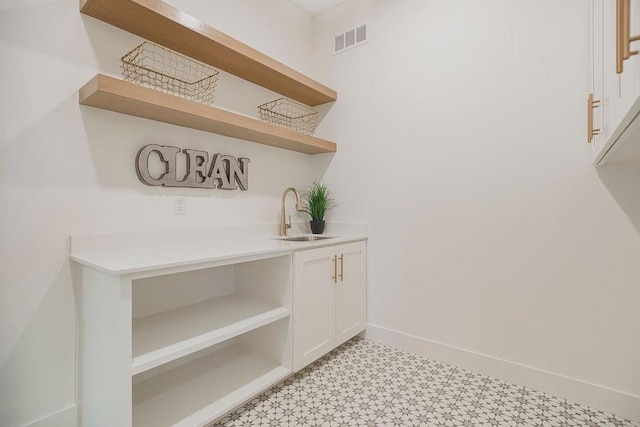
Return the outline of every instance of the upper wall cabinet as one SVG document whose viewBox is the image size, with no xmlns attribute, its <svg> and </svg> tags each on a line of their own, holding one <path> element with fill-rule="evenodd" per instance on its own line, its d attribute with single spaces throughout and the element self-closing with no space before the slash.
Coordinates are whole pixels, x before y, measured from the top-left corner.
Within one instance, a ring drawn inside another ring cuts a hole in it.
<svg viewBox="0 0 640 427">
<path fill-rule="evenodd" d="M 605 34 L 613 39 L 613 27 L 605 29 L 605 23 L 610 26 L 612 23 L 610 17 L 605 13 L 613 15 L 613 8 L 605 7 L 605 0 L 592 0 L 592 24 L 591 28 L 592 32 L 591 42 L 592 42 L 590 94 L 587 100 L 587 113 L 588 117 L 587 132 L 587 138 L 588 142 L 593 144 L 594 151 L 599 151 L 607 140 L 607 133 L 609 126 L 604 126 L 605 111 L 608 111 L 610 103 L 605 101 L 604 90 L 604 63 L 610 63 L 616 58 L 604 58 L 605 52 L 604 45 L 612 40 L 605 41 Z M 613 53 L 608 49 L 607 54 Z M 613 5 L 609 1 L 606 5 Z"/>
<path fill-rule="evenodd" d="M 366 244 L 362 241 L 335 246 L 313 249 L 295 252 L 293 263 L 294 282 L 293 287 L 293 310 L 296 314 L 293 324 L 293 358 L 294 370 L 299 370 L 366 329 Z"/>
<path fill-rule="evenodd" d="M 588 138 L 593 145 L 595 166 L 601 166 L 606 163 L 640 159 L 640 70 L 640 56 L 636 50 L 640 48 L 640 41 L 635 40 L 640 33 L 640 0 L 593 0 L 592 27 L 592 97 L 587 100 L 588 126 Z"/>
<path fill-rule="evenodd" d="M 313 106 L 337 100 L 337 92 L 321 84 L 217 30 L 181 11 L 159 0 L 81 0 L 81 12 L 195 59 L 223 70 L 244 79 L 303 103 Z"/>
</svg>

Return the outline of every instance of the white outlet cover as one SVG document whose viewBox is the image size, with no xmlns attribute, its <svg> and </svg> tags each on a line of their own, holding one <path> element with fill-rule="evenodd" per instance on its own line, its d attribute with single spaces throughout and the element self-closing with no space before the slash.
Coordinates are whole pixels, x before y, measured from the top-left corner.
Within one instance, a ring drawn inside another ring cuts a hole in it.
<svg viewBox="0 0 640 427">
<path fill-rule="evenodd" d="M 182 196 L 177 196 L 175 197 L 174 198 L 174 215 L 185 215 L 186 213 L 186 197 Z"/>
</svg>

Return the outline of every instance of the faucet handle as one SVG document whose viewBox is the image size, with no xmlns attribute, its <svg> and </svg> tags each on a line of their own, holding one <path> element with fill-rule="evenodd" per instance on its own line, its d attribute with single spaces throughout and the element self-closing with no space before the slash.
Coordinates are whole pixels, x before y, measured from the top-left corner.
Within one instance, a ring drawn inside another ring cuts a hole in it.
<svg viewBox="0 0 640 427">
<path fill-rule="evenodd" d="M 285 228 L 291 229 L 292 225 L 291 220 L 291 215 L 289 215 L 288 218 L 288 222 L 289 223 L 285 224 Z"/>
</svg>

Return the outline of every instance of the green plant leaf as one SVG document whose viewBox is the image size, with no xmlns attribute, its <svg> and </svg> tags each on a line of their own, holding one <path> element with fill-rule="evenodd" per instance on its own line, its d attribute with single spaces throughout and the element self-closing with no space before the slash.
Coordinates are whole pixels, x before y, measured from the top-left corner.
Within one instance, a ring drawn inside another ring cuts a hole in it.
<svg viewBox="0 0 640 427">
<path fill-rule="evenodd" d="M 310 215 L 312 220 L 317 221 L 323 220 L 329 211 L 330 212 L 336 205 L 336 204 L 332 194 L 324 184 L 317 181 L 314 181 L 310 188 L 303 194 L 303 212 L 304 212 Z"/>
</svg>

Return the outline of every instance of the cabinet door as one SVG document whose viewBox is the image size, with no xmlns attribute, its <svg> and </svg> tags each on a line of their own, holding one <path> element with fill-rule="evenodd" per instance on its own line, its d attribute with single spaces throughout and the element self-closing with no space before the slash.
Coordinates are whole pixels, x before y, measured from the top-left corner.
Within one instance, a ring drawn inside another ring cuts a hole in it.
<svg viewBox="0 0 640 427">
<path fill-rule="evenodd" d="M 362 331 L 366 328 L 366 245 L 363 241 L 354 243 L 337 246 L 336 253 L 338 257 L 338 280 L 336 286 L 336 345 L 340 345 Z"/>
<path fill-rule="evenodd" d="M 602 45 L 602 69 L 594 74 L 594 99 L 602 99 L 601 108 L 594 111 L 594 126 L 601 129 L 601 134 L 595 137 L 594 152 L 597 157 L 608 142 L 627 113 L 640 94 L 640 55 L 633 55 L 623 61 L 623 73 L 616 73 L 617 55 L 617 1 L 594 0 L 594 47 L 601 41 Z M 630 36 L 640 35 L 640 0 L 630 0 Z M 630 47 L 632 51 L 640 48 L 640 42 L 632 42 Z M 600 85 L 603 90 L 600 98 L 597 92 Z M 600 83 L 598 72 L 603 77 Z M 601 116 L 603 122 L 597 123 Z M 602 29 L 600 34 L 598 26 Z"/>
<path fill-rule="evenodd" d="M 334 282 L 335 260 L 335 247 L 328 247 L 297 252 L 294 254 L 293 301 L 293 319 L 294 369 L 297 371 L 333 349 L 335 345 L 335 286 Z"/>
<path fill-rule="evenodd" d="M 640 93 L 640 55 L 631 55 L 628 59 L 624 61 L 624 72 L 618 75 L 618 90 L 616 94 L 617 97 L 618 111 L 616 115 L 616 124 L 618 124 L 626 114 Z M 630 0 L 630 36 L 635 36 L 640 34 L 640 0 Z M 632 42 L 629 50 L 634 51 L 640 49 L 640 42 Z"/>
<path fill-rule="evenodd" d="M 605 81 L 604 66 L 605 62 L 616 59 L 605 58 L 605 51 L 604 44 L 613 41 L 613 35 L 610 40 L 605 41 L 605 31 L 611 32 L 612 28 L 605 29 L 605 26 L 611 26 L 611 22 L 607 20 L 613 17 L 612 12 L 604 9 L 610 9 L 614 2 L 608 1 L 606 5 L 604 0 L 592 0 L 592 42 L 591 46 L 592 50 L 591 61 L 591 91 L 595 100 L 601 101 L 597 108 L 592 109 L 593 119 L 593 128 L 600 130 L 599 134 L 593 136 L 592 143 L 594 150 L 594 156 L 598 153 L 608 138 L 606 134 L 608 130 L 604 125 L 604 117 L 609 107 L 609 102 L 605 99 L 604 88 L 604 79 Z"/>
</svg>

